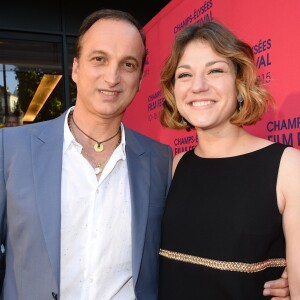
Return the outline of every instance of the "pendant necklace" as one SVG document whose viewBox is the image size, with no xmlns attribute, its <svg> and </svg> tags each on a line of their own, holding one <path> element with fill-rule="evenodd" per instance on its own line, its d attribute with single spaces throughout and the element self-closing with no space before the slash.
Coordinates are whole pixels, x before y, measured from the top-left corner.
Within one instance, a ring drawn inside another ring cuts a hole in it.
<svg viewBox="0 0 300 300">
<path fill-rule="evenodd" d="M 87 137 L 95 142 L 94 147 L 95 152 L 102 152 L 104 150 L 104 146 L 103 143 L 104 143 L 111 140 L 118 135 L 118 134 L 120 130 L 119 128 L 116 134 L 115 134 L 111 137 L 103 141 L 98 141 L 88 135 L 83 131 L 81 129 L 76 123 L 74 120 L 73 116 L 73 112 L 71 115 L 71 117 L 73 122 L 77 129 L 81 132 Z"/>
<path fill-rule="evenodd" d="M 101 162 L 97 163 L 90 157 L 86 151 L 82 148 L 82 155 L 91 163 L 94 170 L 95 175 L 98 175 L 103 172 L 104 168 L 105 165 L 108 159 L 104 160 L 102 164 Z M 117 147 L 121 142 L 121 132 L 120 130 L 120 135 L 117 143 L 114 149 L 118 148 Z M 74 136 L 75 138 L 75 135 Z M 76 141 L 76 138 L 75 139 Z"/>
<path fill-rule="evenodd" d="M 106 163 L 104 161 L 103 164 L 101 162 L 97 163 L 90 158 L 86 152 L 82 149 L 82 153 L 85 158 L 92 163 L 92 168 L 93 166 L 95 175 L 98 175 L 103 172 L 104 166 L 102 166 Z"/>
<path fill-rule="evenodd" d="M 97 163 L 88 155 L 86 151 L 82 148 L 81 154 L 91 163 L 94 170 L 95 175 L 98 175 L 102 173 L 106 162 L 105 160 L 102 164 L 101 162 Z M 79 143 L 73 129 L 72 123 L 68 120 L 68 123 L 70 130 L 74 137 L 77 143 Z M 115 148 L 116 150 L 117 146 L 121 143 L 121 131 L 120 128 L 117 134 L 120 132 L 119 138 Z M 76 125 L 73 119 L 73 115 L 72 117 L 73 123 Z M 100 151 L 95 151 L 97 152 L 101 152 L 103 149 Z M 78 127 L 77 128 L 80 130 Z M 103 148 L 103 145 L 102 146 Z"/>
</svg>

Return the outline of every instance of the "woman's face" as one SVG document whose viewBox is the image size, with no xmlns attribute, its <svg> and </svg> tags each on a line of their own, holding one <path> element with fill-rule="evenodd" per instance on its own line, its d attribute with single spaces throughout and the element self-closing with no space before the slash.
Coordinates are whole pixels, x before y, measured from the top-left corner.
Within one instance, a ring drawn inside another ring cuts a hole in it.
<svg viewBox="0 0 300 300">
<path fill-rule="evenodd" d="M 175 79 L 174 92 L 177 106 L 180 113 L 189 123 L 196 127 L 204 130 L 223 127 L 231 124 L 229 120 L 237 109 L 237 92 L 235 84 L 236 77 L 233 63 L 228 59 L 215 52 L 207 41 L 195 40 L 187 45 L 182 57 L 179 61 L 175 74 Z"/>
</svg>

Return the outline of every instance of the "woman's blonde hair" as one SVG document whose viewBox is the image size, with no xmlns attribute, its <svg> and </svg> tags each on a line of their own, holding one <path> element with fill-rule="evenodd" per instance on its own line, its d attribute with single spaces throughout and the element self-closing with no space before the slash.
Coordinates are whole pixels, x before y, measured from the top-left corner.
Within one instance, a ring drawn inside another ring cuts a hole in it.
<svg viewBox="0 0 300 300">
<path fill-rule="evenodd" d="M 237 110 L 230 120 L 232 124 L 239 126 L 255 124 L 259 120 L 266 110 L 269 103 L 274 104 L 273 98 L 269 92 L 261 86 L 257 76 L 257 72 L 252 49 L 248 44 L 240 40 L 230 31 L 221 24 L 214 22 L 207 22 L 201 25 L 192 25 L 182 30 L 175 38 L 170 56 L 167 59 L 161 74 L 162 91 L 165 98 L 163 105 L 163 109 L 160 116 L 160 120 L 163 126 L 175 129 L 189 129 L 194 127 L 184 120 L 177 109 L 174 94 L 174 78 L 176 69 L 185 49 L 190 42 L 197 40 L 208 42 L 212 49 L 222 56 L 230 60 L 234 65 L 236 72 L 236 87 L 238 95 L 243 99 L 242 105 L 240 109 L 237 100 Z"/>
</svg>

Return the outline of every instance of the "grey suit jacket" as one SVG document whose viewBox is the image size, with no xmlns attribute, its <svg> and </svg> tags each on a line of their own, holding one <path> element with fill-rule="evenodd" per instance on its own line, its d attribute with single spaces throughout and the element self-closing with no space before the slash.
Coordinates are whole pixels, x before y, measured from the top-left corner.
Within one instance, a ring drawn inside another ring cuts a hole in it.
<svg viewBox="0 0 300 300">
<path fill-rule="evenodd" d="M 2 299 L 9 300 L 43 300 L 59 298 L 60 266 L 60 237 L 61 183 L 62 157 L 64 125 L 65 113 L 53 120 L 15 128 L 7 128 L 0 130 L 0 224 L 1 242 L 5 247 L 5 259 L 6 265 L 2 293 Z M 158 255 L 160 240 L 160 233 L 161 219 L 165 205 L 165 201 L 171 178 L 172 153 L 170 148 L 125 127 L 127 161 L 128 165 L 132 207 L 132 257 L 133 279 L 136 296 L 138 300 L 157 300 L 158 270 Z"/>
</svg>

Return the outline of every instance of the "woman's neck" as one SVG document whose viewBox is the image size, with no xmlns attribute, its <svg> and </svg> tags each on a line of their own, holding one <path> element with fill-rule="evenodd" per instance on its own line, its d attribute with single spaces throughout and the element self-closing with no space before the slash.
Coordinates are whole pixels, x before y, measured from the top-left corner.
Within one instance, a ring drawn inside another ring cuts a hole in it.
<svg viewBox="0 0 300 300">
<path fill-rule="evenodd" d="M 229 130 L 219 131 L 207 130 L 203 130 L 197 129 L 198 140 L 199 142 L 195 150 L 196 155 L 203 157 L 211 158 L 215 158 L 228 157 L 242 154 L 247 152 L 247 149 L 251 139 L 256 137 L 251 135 L 242 128 L 237 126 L 235 126 Z"/>
</svg>

